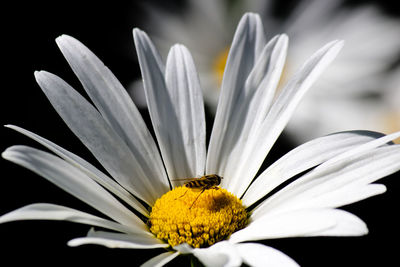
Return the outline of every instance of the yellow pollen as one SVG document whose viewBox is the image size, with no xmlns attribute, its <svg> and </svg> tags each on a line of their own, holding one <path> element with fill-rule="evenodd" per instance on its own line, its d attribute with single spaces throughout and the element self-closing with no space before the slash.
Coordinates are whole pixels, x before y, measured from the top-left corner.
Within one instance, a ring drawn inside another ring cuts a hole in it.
<svg viewBox="0 0 400 267">
<path fill-rule="evenodd" d="M 384 126 L 383 128 L 385 133 L 390 133 L 395 132 L 400 130 L 400 112 L 393 111 L 391 112 L 385 115 L 385 116 L 383 119 Z M 392 141 L 395 142 L 393 143 L 400 144 L 400 138 L 398 138 Z"/>
<path fill-rule="evenodd" d="M 290 74 L 290 67 L 288 65 L 287 61 L 286 61 L 282 70 L 282 71 L 279 82 L 278 83 L 277 89 L 277 93 L 281 91 L 288 81 L 288 78 L 291 76 L 287 74 Z"/>
<path fill-rule="evenodd" d="M 217 242 L 228 238 L 234 232 L 247 226 L 249 216 L 241 202 L 238 198 L 226 190 L 218 188 L 205 190 L 202 194 L 200 189 L 193 189 L 182 186 L 169 191 L 156 201 L 152 209 L 148 223 L 151 231 L 156 237 L 167 242 L 172 246 L 175 246 L 185 242 L 191 246 L 197 248 L 210 246 Z"/>
<path fill-rule="evenodd" d="M 213 64 L 213 69 L 219 85 L 222 83 L 222 80 L 228 56 L 230 47 L 228 47 L 218 54 Z"/>
</svg>

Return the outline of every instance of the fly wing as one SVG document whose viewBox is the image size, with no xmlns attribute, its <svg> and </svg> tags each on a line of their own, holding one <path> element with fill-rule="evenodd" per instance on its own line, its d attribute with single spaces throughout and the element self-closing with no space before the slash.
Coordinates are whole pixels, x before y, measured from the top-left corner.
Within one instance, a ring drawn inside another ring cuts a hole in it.
<svg viewBox="0 0 400 267">
<path fill-rule="evenodd" d="M 178 179 L 171 179 L 171 181 L 192 181 L 196 179 L 200 179 L 198 178 L 180 178 Z"/>
</svg>

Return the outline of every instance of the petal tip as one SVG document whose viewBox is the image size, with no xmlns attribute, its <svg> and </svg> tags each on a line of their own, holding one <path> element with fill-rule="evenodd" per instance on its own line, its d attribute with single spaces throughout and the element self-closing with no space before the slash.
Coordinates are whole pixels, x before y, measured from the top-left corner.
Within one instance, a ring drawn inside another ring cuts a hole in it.
<svg viewBox="0 0 400 267">
<path fill-rule="evenodd" d="M 279 35 L 279 39 L 284 40 L 282 41 L 288 42 L 289 38 L 289 37 L 286 33 L 282 33 Z"/>
<path fill-rule="evenodd" d="M 63 40 L 63 39 L 70 38 L 71 38 L 71 37 L 65 34 L 63 34 L 59 36 L 55 39 L 57 43 Z"/>
<path fill-rule="evenodd" d="M 74 41 L 76 42 L 77 40 L 71 36 L 64 34 L 63 34 L 59 36 L 55 39 L 56 43 L 60 49 L 68 42 L 74 42 Z"/>
<path fill-rule="evenodd" d="M 38 70 L 34 71 L 34 76 L 36 80 L 37 81 L 38 81 L 43 78 L 48 74 L 48 72 L 43 70 Z"/>
<path fill-rule="evenodd" d="M 70 247 L 75 247 L 79 246 L 79 241 L 77 239 L 73 239 L 69 241 L 68 240 L 67 245 Z"/>
<path fill-rule="evenodd" d="M 139 35 L 143 35 L 146 33 L 139 28 L 136 27 L 132 30 L 134 38 L 137 38 L 141 36 Z"/>
<path fill-rule="evenodd" d="M 1 157 L 4 159 L 9 160 L 10 156 L 9 158 L 10 151 L 12 148 L 13 147 L 9 147 L 7 148 L 1 153 Z"/>
<path fill-rule="evenodd" d="M 247 19 L 254 18 L 256 19 L 260 18 L 259 14 L 254 12 L 247 12 L 241 17 Z"/>
<path fill-rule="evenodd" d="M 343 48 L 344 44 L 344 40 L 335 40 L 329 43 L 330 45 L 330 49 L 335 50 L 338 52 Z"/>
</svg>

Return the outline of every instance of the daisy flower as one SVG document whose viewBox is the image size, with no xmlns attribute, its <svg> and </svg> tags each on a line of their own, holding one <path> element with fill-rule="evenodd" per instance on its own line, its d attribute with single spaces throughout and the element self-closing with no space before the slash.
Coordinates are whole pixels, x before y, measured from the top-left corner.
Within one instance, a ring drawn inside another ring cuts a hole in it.
<svg viewBox="0 0 400 267">
<path fill-rule="evenodd" d="M 296 262 L 278 250 L 250 241 L 301 236 L 355 236 L 367 234 L 368 230 L 364 222 L 353 214 L 336 208 L 385 192 L 385 186 L 373 182 L 400 169 L 400 147 L 389 142 L 399 136 L 400 132 L 386 136 L 370 131 L 352 131 L 336 133 L 313 140 L 296 148 L 274 163 L 257 176 L 261 164 L 293 113 L 301 98 L 341 49 L 342 41 L 330 42 L 312 55 L 280 91 L 276 91 L 283 69 L 288 43 L 287 35 L 278 35 L 267 43 L 260 17 L 248 12 L 240 21 L 232 43 L 222 84 L 221 94 L 208 148 L 206 151 L 204 107 L 201 88 L 192 57 L 183 44 L 171 47 L 165 66 L 147 34 L 135 28 L 133 34 L 143 78 L 152 123 L 157 142 L 153 138 L 128 94 L 110 70 L 90 51 L 73 37 L 62 35 L 56 42 L 95 106 L 89 102 L 58 76 L 45 71 L 35 72 L 37 82 L 63 120 L 102 165 L 108 174 L 101 171 L 87 161 L 44 138 L 17 126 L 6 126 L 34 139 L 54 154 L 20 144 L 9 148 L 1 155 L 6 159 L 32 170 L 99 211 L 107 217 L 102 217 L 59 205 L 40 203 L 28 205 L 0 217 L 0 223 L 21 220 L 62 220 L 91 225 L 100 229 L 91 229 L 87 236 L 75 238 L 67 243 L 71 246 L 97 244 L 112 248 L 150 249 L 165 248 L 165 252 L 145 262 L 142 266 L 162 266 L 180 255 L 190 254 L 206 266 L 239 266 L 242 262 L 252 266 L 297 266 Z M 182 178 L 204 177 L 185 184 Z"/>
<path fill-rule="evenodd" d="M 172 43 L 177 41 L 188 46 L 193 54 L 203 87 L 205 102 L 212 112 L 216 110 L 222 77 L 229 49 L 231 34 L 238 19 L 238 14 L 248 11 L 261 13 L 266 29 L 268 38 L 282 32 L 287 33 L 296 45 L 289 47 L 280 89 L 306 59 L 305 57 L 329 41 L 335 39 L 346 40 L 346 45 L 335 61 L 315 84 L 316 89 L 312 91 L 307 99 L 301 103 L 285 131 L 292 140 L 299 144 L 314 138 L 340 130 L 368 129 L 389 133 L 391 129 L 400 130 L 397 123 L 393 124 L 391 118 L 397 113 L 387 109 L 389 99 L 397 96 L 388 88 L 389 84 L 386 74 L 389 67 L 398 56 L 400 44 L 399 20 L 383 14 L 376 7 L 365 5 L 353 7 L 344 7 L 341 1 L 303 1 L 284 19 L 274 16 L 273 1 L 263 1 L 259 0 L 241 1 L 207 0 L 203 1 L 187 0 L 183 14 L 169 13 L 155 6 L 148 6 L 149 19 L 144 24 L 149 30 L 164 54 Z M 140 105 L 145 105 L 141 83 L 134 82 L 130 89 L 134 100 Z M 383 121 L 389 122 L 382 126 Z M 306 123 L 309 127 L 303 127 Z"/>
</svg>

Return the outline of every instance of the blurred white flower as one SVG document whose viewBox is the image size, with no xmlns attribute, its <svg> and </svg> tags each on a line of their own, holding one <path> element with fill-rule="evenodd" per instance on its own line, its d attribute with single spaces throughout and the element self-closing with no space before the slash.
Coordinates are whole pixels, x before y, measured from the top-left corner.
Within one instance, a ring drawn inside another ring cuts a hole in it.
<svg viewBox="0 0 400 267">
<path fill-rule="evenodd" d="M 243 1 L 206 0 L 204 1 L 188 0 L 184 12 L 172 14 L 156 7 L 148 6 L 149 15 L 146 25 L 164 55 L 172 42 L 179 42 L 189 47 L 193 54 L 200 76 L 206 103 L 213 113 L 217 105 L 221 80 L 231 36 L 239 14 L 248 11 L 263 13 L 262 18 L 265 24 L 268 38 L 278 33 L 284 32 L 288 34 L 295 46 L 290 47 L 280 88 L 286 83 L 286 77 L 291 77 L 293 73 L 311 53 L 332 39 L 345 39 L 345 46 L 341 54 L 317 82 L 306 101 L 302 102 L 285 130 L 292 139 L 298 143 L 338 130 L 363 129 L 375 130 L 387 133 L 394 130 L 400 130 L 399 123 L 393 118 L 398 118 L 400 108 L 397 104 L 395 110 L 388 109 L 389 101 L 400 101 L 399 94 L 395 92 L 400 90 L 399 83 L 395 89 L 390 89 L 386 71 L 400 53 L 400 20 L 386 16 L 373 6 L 343 7 L 341 1 L 303 1 L 284 22 L 272 15 L 271 6 L 274 2 L 257 0 Z M 145 105 L 142 87 L 136 85 L 131 87 L 133 98 L 139 105 Z"/>
<path fill-rule="evenodd" d="M 104 218 L 59 205 L 39 203 L 26 206 L 0 217 L 0 223 L 21 220 L 62 220 L 93 225 L 113 232 L 90 230 L 87 236 L 68 241 L 70 246 L 96 244 L 114 248 L 148 249 L 167 248 L 164 252 L 146 262 L 143 266 L 162 266 L 181 254 L 191 254 L 207 266 L 240 266 L 242 262 L 252 266 L 298 266 L 293 260 L 281 252 L 270 247 L 247 241 L 302 236 L 357 236 L 367 234 L 368 230 L 364 222 L 353 214 L 336 208 L 385 192 L 385 186 L 373 182 L 400 169 L 400 145 L 391 145 L 389 141 L 400 136 L 400 132 L 386 136 L 370 131 L 350 131 L 333 134 L 310 141 L 292 150 L 256 177 L 259 168 L 305 93 L 336 56 L 343 44 L 339 41 L 330 42 L 311 56 L 280 91 L 276 91 L 284 66 L 288 41 L 287 35 L 278 35 L 267 42 L 260 17 L 249 12 L 240 21 L 232 43 L 221 88 L 221 94 L 209 145 L 206 150 L 204 106 L 200 85 L 191 55 L 182 44 L 171 47 L 165 66 L 147 35 L 137 28 L 133 32 L 146 92 L 146 97 L 157 142 L 153 138 L 128 94 L 110 70 L 87 48 L 74 38 L 63 35 L 57 39 L 57 44 L 86 91 L 94 106 L 58 76 L 45 71 L 35 72 L 37 82 L 55 109 L 70 128 L 101 164 L 109 175 L 102 172 L 85 160 L 42 137 L 16 126 L 8 126 L 40 143 L 56 155 L 27 146 L 12 146 L 2 153 L 3 158 L 32 170 L 104 214 Z M 206 174 L 217 174 L 223 177 L 220 187 L 198 192 L 182 186 L 171 188 L 177 178 L 198 176 Z M 297 175 L 301 176 L 275 193 L 270 193 Z"/>
</svg>

